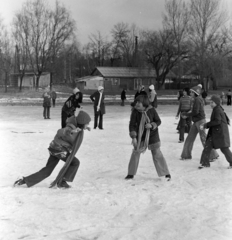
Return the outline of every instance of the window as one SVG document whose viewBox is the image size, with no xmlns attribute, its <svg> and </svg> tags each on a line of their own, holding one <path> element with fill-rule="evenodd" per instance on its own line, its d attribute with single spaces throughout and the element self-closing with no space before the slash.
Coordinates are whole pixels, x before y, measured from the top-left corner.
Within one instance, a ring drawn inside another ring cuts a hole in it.
<svg viewBox="0 0 232 240">
<path fill-rule="evenodd" d="M 120 79 L 118 78 L 113 78 L 111 79 L 112 85 L 120 85 Z"/>
<path fill-rule="evenodd" d="M 140 78 L 135 78 L 134 81 L 134 90 L 137 90 L 138 88 L 138 86 L 142 85 L 142 79 Z"/>
</svg>

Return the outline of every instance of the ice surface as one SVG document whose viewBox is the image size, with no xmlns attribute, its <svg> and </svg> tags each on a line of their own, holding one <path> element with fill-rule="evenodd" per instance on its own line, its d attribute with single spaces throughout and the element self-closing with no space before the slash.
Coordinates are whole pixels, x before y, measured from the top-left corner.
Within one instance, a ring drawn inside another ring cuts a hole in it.
<svg viewBox="0 0 232 240">
<path fill-rule="evenodd" d="M 158 177 L 149 150 L 141 157 L 138 173 L 133 181 L 125 181 L 129 159 L 132 150 L 131 141 L 128 134 L 128 125 L 130 114 L 130 105 L 124 106 L 106 106 L 106 115 L 104 115 L 104 130 L 93 129 L 89 132 L 85 132 L 84 141 L 76 156 L 80 160 L 81 164 L 71 189 L 66 190 L 50 189 L 49 184 L 53 181 L 64 162 L 60 162 L 51 176 L 32 188 L 20 187 L 12 188 L 14 181 L 21 176 L 26 176 L 39 170 L 45 165 L 48 157 L 47 147 L 60 126 L 61 107 L 51 108 L 51 120 L 44 120 L 42 116 L 42 106 L 0 106 L 0 129 L 1 133 L 0 142 L 0 240 L 28 239 L 61 240 L 77 239 L 122 240 L 232 240 L 232 169 L 227 169 L 228 164 L 223 155 L 219 150 L 220 159 L 211 164 L 211 168 L 198 170 L 200 156 L 203 149 L 199 137 L 195 141 L 192 161 L 179 161 L 183 143 L 178 143 L 175 117 L 177 110 L 177 105 L 163 105 L 158 107 L 158 112 L 161 118 L 162 123 L 159 129 L 162 143 L 161 149 L 166 159 L 172 178 L 170 182 Z M 89 112 L 93 121 L 93 109 L 91 105 L 86 105 L 83 109 Z M 232 119 L 232 108 L 225 105 L 225 110 Z M 205 106 L 208 120 L 211 112 L 210 107 Z"/>
</svg>

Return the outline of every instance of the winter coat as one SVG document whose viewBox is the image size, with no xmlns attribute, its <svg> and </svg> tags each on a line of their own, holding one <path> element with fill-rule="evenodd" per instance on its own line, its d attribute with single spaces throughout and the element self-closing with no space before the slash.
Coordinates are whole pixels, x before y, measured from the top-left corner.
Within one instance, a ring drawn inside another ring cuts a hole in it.
<svg viewBox="0 0 232 240">
<path fill-rule="evenodd" d="M 134 97 L 134 101 L 139 95 L 147 95 L 147 92 L 143 90 L 139 92 L 137 91 Z"/>
<path fill-rule="evenodd" d="M 56 99 L 57 97 L 57 95 L 55 91 L 52 91 L 51 94 L 52 99 Z"/>
<path fill-rule="evenodd" d="M 230 147 L 230 138 L 228 126 L 226 116 L 224 112 L 224 109 L 220 106 L 215 106 L 213 109 L 213 113 L 212 111 L 210 122 L 205 123 L 204 126 L 205 128 L 209 128 L 208 135 L 207 133 L 207 138 L 211 137 L 212 139 L 213 147 L 216 149 L 227 147 Z"/>
<path fill-rule="evenodd" d="M 74 132 L 72 133 L 71 131 L 76 129 L 76 126 L 73 125 L 72 121 L 71 121 L 74 116 L 72 116 L 67 120 L 67 124 L 65 128 L 59 129 L 53 140 L 50 144 L 49 149 L 50 154 L 56 156 L 61 159 L 67 157 L 68 153 L 69 155 L 71 151 L 77 137 L 79 133 Z"/>
<path fill-rule="evenodd" d="M 43 100 L 44 98 L 43 103 L 43 107 L 51 107 L 51 96 L 49 92 L 45 92 L 43 95 Z"/>
<path fill-rule="evenodd" d="M 121 93 L 121 100 L 125 100 L 126 98 L 126 91 L 124 89 Z"/>
<path fill-rule="evenodd" d="M 78 94 L 74 94 L 69 97 L 64 104 L 62 108 L 62 112 L 63 110 L 69 117 L 73 115 L 74 115 L 74 113 L 76 109 L 76 108 L 80 108 L 80 103 L 82 103 L 83 95 L 81 92 L 76 93 Z M 76 99 L 76 95 L 78 95 L 78 99 Z"/>
<path fill-rule="evenodd" d="M 97 114 L 100 112 L 96 110 L 98 109 L 97 108 L 100 98 L 100 92 L 98 91 L 94 92 L 90 97 L 91 100 L 94 104 L 94 113 Z M 104 100 L 105 96 L 103 92 L 102 95 L 102 96 L 100 104 L 100 110 L 101 114 L 105 114 L 105 107 Z"/>
<path fill-rule="evenodd" d="M 192 110 L 191 112 L 184 114 L 188 117 L 192 116 L 192 120 L 194 123 L 199 121 L 205 119 L 204 104 L 203 99 L 199 96 L 195 98 L 194 101 L 193 105 Z"/>
<path fill-rule="evenodd" d="M 149 117 L 150 121 L 150 122 L 155 128 L 150 130 L 150 134 L 149 143 L 147 144 L 151 145 L 160 142 L 158 127 L 161 123 L 161 121 L 158 115 L 158 114 L 154 108 L 150 106 L 147 111 L 147 116 Z M 129 126 L 129 130 L 131 138 L 137 138 L 138 141 L 138 135 L 140 123 L 142 117 L 142 113 L 135 109 L 134 108 L 131 114 Z M 146 129 L 145 129 L 142 136 L 141 140 L 144 141 L 145 139 L 146 133 Z"/>
</svg>

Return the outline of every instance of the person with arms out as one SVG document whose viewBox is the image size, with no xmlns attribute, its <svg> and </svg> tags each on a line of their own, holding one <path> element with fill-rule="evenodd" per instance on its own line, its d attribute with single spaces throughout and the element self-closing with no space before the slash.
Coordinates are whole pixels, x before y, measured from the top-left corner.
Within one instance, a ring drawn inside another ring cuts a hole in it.
<svg viewBox="0 0 232 240">
<path fill-rule="evenodd" d="M 219 96 L 213 95 L 210 101 L 210 105 L 213 110 L 211 116 L 210 121 L 201 125 L 201 129 L 209 129 L 208 132 L 205 145 L 201 157 L 199 169 L 205 168 L 206 167 L 210 167 L 210 153 L 212 149 L 220 149 L 229 163 L 230 164 L 228 168 L 232 168 L 232 154 L 229 148 L 230 146 L 230 136 L 228 126 L 230 123 L 229 119 L 225 113 L 223 108 L 220 105 L 221 101 Z"/>
<path fill-rule="evenodd" d="M 148 96 L 144 95 L 141 95 L 136 98 L 136 104 L 131 114 L 129 126 L 130 136 L 132 139 L 132 143 L 134 147 L 130 160 L 128 168 L 128 174 L 125 178 L 126 180 L 133 179 L 136 174 L 138 166 L 141 153 L 145 152 L 147 148 L 151 151 L 154 164 L 159 177 L 165 176 L 168 180 L 172 179 L 167 166 L 166 161 L 160 149 L 161 144 L 159 136 L 158 127 L 161 123 L 161 121 L 154 107 L 151 106 L 149 100 Z"/>
<path fill-rule="evenodd" d="M 123 89 L 121 93 L 121 102 L 122 100 L 121 105 L 121 106 L 125 106 L 126 94 L 126 89 Z"/>
<path fill-rule="evenodd" d="M 98 128 L 97 127 L 102 130 L 103 130 L 103 116 L 105 113 L 105 108 L 104 99 L 105 97 L 103 91 L 104 93 L 104 88 L 101 86 L 99 86 L 98 89 L 98 91 L 94 92 L 90 97 L 91 101 L 95 104 L 93 105 L 94 109 L 94 129 Z M 99 118 L 99 123 L 98 121 Z"/>
<path fill-rule="evenodd" d="M 51 95 L 48 88 L 46 88 L 44 93 L 43 96 L 43 106 L 44 110 L 43 111 L 43 115 L 44 119 L 50 119 L 50 115 L 51 101 Z"/>
<path fill-rule="evenodd" d="M 65 162 L 70 154 L 73 150 L 73 147 L 76 142 L 81 145 L 83 138 L 83 130 L 87 129 L 90 130 L 88 126 L 91 119 L 89 115 L 85 111 L 80 111 L 77 116 L 78 117 L 73 116 L 67 119 L 67 123 L 66 127 L 58 130 L 55 136 L 48 149 L 50 154 L 46 166 L 39 171 L 26 177 L 22 177 L 14 183 L 14 186 L 20 186 L 26 184 L 27 187 L 31 187 L 37 184 L 42 181 L 46 178 L 49 177 L 60 160 Z M 80 164 L 80 162 L 75 156 L 71 162 L 61 182 L 56 186 L 59 188 L 67 188 L 71 187 L 66 182 L 73 182 L 75 176 Z"/>
<path fill-rule="evenodd" d="M 157 108 L 158 104 L 157 103 L 157 93 L 156 93 L 154 85 L 153 84 L 149 86 L 149 99 L 151 106 L 154 106 L 152 107 Z"/>
<path fill-rule="evenodd" d="M 200 96 L 201 88 L 198 86 L 196 86 L 190 89 L 191 93 L 191 95 L 194 99 L 193 108 L 192 106 L 192 111 L 187 113 L 183 112 L 180 117 L 192 117 L 193 124 L 190 129 L 190 131 L 186 139 L 184 144 L 183 149 L 180 160 L 183 160 L 192 159 L 192 151 L 194 142 L 198 133 L 199 133 L 200 137 L 203 147 L 204 147 L 206 139 L 206 135 L 205 131 L 200 129 L 200 125 L 204 124 L 206 122 L 205 118 L 204 105 L 203 99 Z M 210 157 L 211 161 L 213 161 L 219 157 L 219 156 L 215 150 L 212 150 L 211 153 Z"/>
<path fill-rule="evenodd" d="M 176 117 L 178 119 L 180 114 L 179 127 L 179 143 L 185 142 L 184 141 L 184 136 L 186 123 L 188 126 L 190 130 L 191 124 L 191 117 L 186 117 L 186 118 L 181 116 L 181 114 L 186 112 L 187 113 L 191 111 L 192 102 L 191 98 L 188 94 L 189 89 L 188 88 L 184 88 L 186 89 L 183 89 L 183 95 L 180 99 L 179 102 L 179 106 Z"/>
<path fill-rule="evenodd" d="M 63 129 L 66 125 L 66 119 L 74 115 L 76 110 L 76 108 L 81 108 L 80 103 L 82 103 L 83 97 L 83 95 L 78 88 L 75 88 L 73 91 L 73 95 L 70 96 L 65 102 L 62 108 L 61 117 L 61 125 Z"/>
</svg>

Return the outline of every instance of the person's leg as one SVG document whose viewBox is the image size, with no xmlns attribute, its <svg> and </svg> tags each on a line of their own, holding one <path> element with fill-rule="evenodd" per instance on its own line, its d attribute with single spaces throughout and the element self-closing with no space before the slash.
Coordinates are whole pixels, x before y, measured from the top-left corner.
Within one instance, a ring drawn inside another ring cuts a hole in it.
<svg viewBox="0 0 232 240">
<path fill-rule="evenodd" d="M 75 178 L 76 172 L 77 172 L 80 165 L 80 161 L 75 157 L 74 157 L 68 169 L 67 170 L 67 171 L 64 176 L 64 180 L 69 182 L 73 182 L 74 178 Z"/>
<path fill-rule="evenodd" d="M 191 156 L 193 146 L 194 144 L 194 142 L 198 133 L 197 127 L 196 127 L 195 123 L 194 123 L 191 128 L 189 133 L 185 141 L 181 156 L 181 159 L 192 159 L 192 154 Z"/>
<path fill-rule="evenodd" d="M 141 153 L 137 152 L 133 150 L 133 152 L 132 152 L 128 168 L 128 175 L 132 175 L 132 176 L 136 175 L 136 174 L 138 167 L 140 156 Z"/>
<path fill-rule="evenodd" d="M 51 175 L 52 172 L 58 163 L 59 161 L 59 159 L 54 156 L 50 155 L 50 156 L 47 162 L 46 166 L 39 171 L 35 173 L 24 178 L 25 181 L 27 186 L 30 187 L 40 182 Z"/>
<path fill-rule="evenodd" d="M 213 148 L 212 143 L 212 139 L 210 136 L 206 141 L 205 146 L 204 144 L 204 148 L 202 152 L 200 163 L 203 167 L 209 167 L 210 165 L 210 154 Z"/>
<path fill-rule="evenodd" d="M 166 161 L 159 147 L 158 148 L 151 150 L 154 164 L 158 175 L 160 177 L 168 175 L 170 175 Z"/>
<path fill-rule="evenodd" d="M 181 117 L 180 116 L 179 127 L 180 125 L 179 130 L 179 141 L 181 142 L 185 141 L 184 140 L 185 126 L 186 120 Z"/>
<path fill-rule="evenodd" d="M 96 129 L 98 124 L 98 118 L 99 114 L 97 113 L 95 113 L 94 118 L 94 129 Z"/>
<path fill-rule="evenodd" d="M 229 148 L 227 146 L 226 148 L 222 148 L 220 149 L 223 154 L 225 155 L 226 159 L 230 164 L 231 167 L 232 165 L 232 154 Z"/>
<path fill-rule="evenodd" d="M 42 107 L 44 108 L 43 111 L 43 116 L 45 120 L 46 118 L 46 107 Z"/>
<path fill-rule="evenodd" d="M 103 129 L 103 115 L 104 114 L 100 113 L 99 118 L 99 126 L 98 124 L 99 129 Z"/>
<path fill-rule="evenodd" d="M 50 119 L 50 107 L 47 107 L 47 118 Z"/>
</svg>

